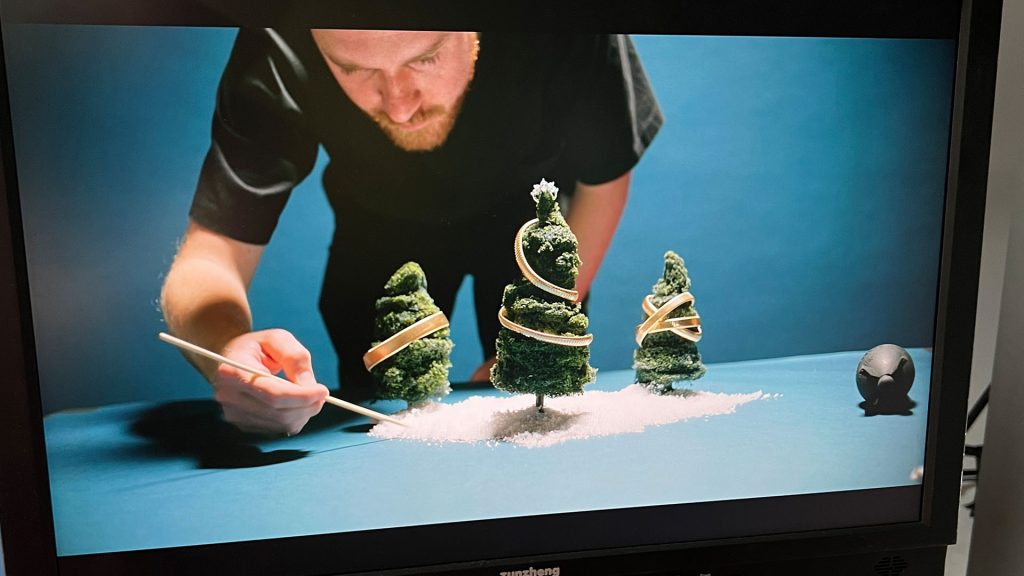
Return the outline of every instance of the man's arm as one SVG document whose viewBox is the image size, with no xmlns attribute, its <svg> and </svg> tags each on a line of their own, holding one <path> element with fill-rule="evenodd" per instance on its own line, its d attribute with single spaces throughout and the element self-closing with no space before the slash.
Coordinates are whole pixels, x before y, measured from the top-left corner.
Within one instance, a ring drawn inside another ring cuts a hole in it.
<svg viewBox="0 0 1024 576">
<path fill-rule="evenodd" d="M 576 284 L 580 302 L 586 296 L 601 265 L 621 218 L 628 196 L 631 172 L 627 172 L 621 176 L 603 184 L 593 185 L 577 183 L 575 194 L 571 200 L 566 219 L 578 242 L 581 265 Z"/>
<path fill-rule="evenodd" d="M 328 391 L 314 379 L 309 352 L 290 334 L 283 330 L 252 331 L 252 321 L 247 292 L 263 251 L 263 247 L 234 240 L 191 221 L 181 247 L 169 271 L 162 290 L 161 303 L 168 327 L 175 335 L 238 361 L 276 373 L 282 370 L 295 386 L 287 386 L 266 378 L 262 379 L 206 359 L 188 355 L 189 359 L 212 384 L 217 401 L 221 403 L 226 420 L 247 431 L 295 434 L 322 406 Z"/>
<path fill-rule="evenodd" d="M 169 329 L 179 337 L 214 351 L 223 350 L 227 342 L 238 336 L 251 331 L 252 319 L 247 296 L 247 291 L 265 247 L 233 240 L 191 221 L 164 283 L 161 296 L 162 309 Z M 212 380 L 217 370 L 217 362 L 189 354 L 189 359 L 208 380 Z"/>
</svg>

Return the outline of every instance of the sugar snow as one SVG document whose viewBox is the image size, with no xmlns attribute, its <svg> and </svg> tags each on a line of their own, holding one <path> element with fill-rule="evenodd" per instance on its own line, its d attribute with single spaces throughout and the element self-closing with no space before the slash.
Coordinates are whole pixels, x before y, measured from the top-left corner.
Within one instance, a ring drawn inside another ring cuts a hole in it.
<svg viewBox="0 0 1024 576">
<path fill-rule="evenodd" d="M 740 405 L 771 396 L 759 391 L 747 394 L 729 394 L 687 390 L 667 395 L 655 395 L 640 385 L 634 384 L 615 392 L 589 391 L 581 395 L 545 399 L 544 413 L 537 412 L 534 396 L 490 397 L 475 396 L 454 404 L 435 403 L 422 408 L 414 408 L 393 416 L 408 427 L 382 422 L 371 429 L 370 435 L 375 437 L 409 439 L 430 442 L 506 442 L 525 447 L 545 447 L 567 441 L 609 435 L 640 432 L 647 427 L 668 424 L 688 419 L 730 414 Z"/>
</svg>

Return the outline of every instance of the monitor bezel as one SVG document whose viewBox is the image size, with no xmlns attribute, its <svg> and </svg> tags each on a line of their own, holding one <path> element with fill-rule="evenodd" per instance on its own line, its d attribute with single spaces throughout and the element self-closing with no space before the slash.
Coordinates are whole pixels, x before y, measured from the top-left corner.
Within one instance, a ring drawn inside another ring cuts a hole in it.
<svg viewBox="0 0 1024 576">
<path fill-rule="evenodd" d="M 794 533 L 582 550 L 429 565 L 395 570 L 389 573 L 450 573 L 461 570 L 494 572 L 493 567 L 555 561 L 590 569 L 582 573 L 613 573 L 612 557 L 629 558 L 630 566 L 665 566 L 680 562 L 724 563 L 741 550 L 746 558 L 770 560 L 789 557 L 837 555 L 878 550 L 948 545 L 955 540 L 961 467 L 985 201 L 1001 2 L 966 0 L 962 3 L 909 2 L 897 8 L 883 3 L 838 2 L 825 7 L 804 0 L 767 8 L 764 3 L 735 1 L 714 4 L 633 2 L 603 12 L 592 8 L 574 14 L 572 2 L 556 7 L 540 2 L 488 4 L 487 9 L 471 2 L 450 2 L 451 10 L 418 10 L 413 2 L 391 2 L 385 8 L 371 2 L 349 3 L 344 14 L 325 16 L 326 2 L 304 3 L 304 17 L 337 26 L 450 29 L 493 28 L 603 30 L 623 27 L 645 33 L 666 33 L 801 36 L 943 37 L 953 26 L 958 42 L 947 179 L 926 454 L 920 522 L 832 529 L 820 534 Z M 104 570 L 137 571 L 158 566 L 205 571 L 239 570 L 238 557 L 246 558 L 246 565 L 316 572 L 340 569 L 330 555 L 321 553 L 351 535 L 330 535 L 63 558 L 57 559 L 49 489 L 25 259 L 7 84 L 0 93 L 0 147 L 4 192 L 0 201 L 6 218 L 0 219 L 0 311 L 7 320 L 0 329 L 0 355 L 9 381 L 7 402 L 0 403 L 0 419 L 6 423 L 0 442 L 5 471 L 0 476 L 0 515 L 6 563 L 11 572 L 55 573 Z M 238 12 L 238 2 L 184 2 L 171 11 L 156 2 L 135 3 L 134 11 L 119 10 L 118 1 L 78 2 L 4 3 L 3 20 L 28 22 L 222 26 L 237 25 L 302 24 L 276 4 L 262 3 Z M 535 524 L 538 517 L 488 522 Z M 306 558 L 309 565 L 279 564 L 286 558 Z M 438 541 L 455 526 L 437 525 Z M 688 17 L 694 21 L 680 30 L 678 23 Z M 373 533 L 357 533 L 358 538 L 377 538 Z"/>
</svg>

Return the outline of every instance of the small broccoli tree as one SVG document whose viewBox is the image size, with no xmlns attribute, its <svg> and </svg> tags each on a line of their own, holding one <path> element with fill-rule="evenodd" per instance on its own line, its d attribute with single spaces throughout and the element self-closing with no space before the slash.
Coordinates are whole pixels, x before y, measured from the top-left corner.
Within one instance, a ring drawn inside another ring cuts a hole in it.
<svg viewBox="0 0 1024 576">
<path fill-rule="evenodd" d="M 513 393 L 535 393 L 538 410 L 543 412 L 544 396 L 562 396 L 581 392 L 584 385 L 594 380 L 596 370 L 589 366 L 589 346 L 592 336 L 586 334 L 589 320 L 581 311 L 574 288 L 580 263 L 577 241 L 560 212 L 556 199 L 558 188 L 543 180 L 533 189 L 532 196 L 537 205 L 537 218 L 524 225 L 516 239 L 516 255 L 523 277 L 505 287 L 499 318 L 502 324 L 496 342 L 496 362 L 491 371 L 491 382 L 499 389 Z"/>
<path fill-rule="evenodd" d="M 702 362 L 696 343 L 701 338 L 700 319 L 689 292 L 690 282 L 683 260 L 671 250 L 665 254 L 664 274 L 654 285 L 651 294 L 645 298 L 644 305 L 643 323 L 637 328 L 637 348 L 634 354 L 634 366 L 637 382 L 662 395 L 671 391 L 675 382 L 695 380 L 704 375 L 706 370 Z"/>
<path fill-rule="evenodd" d="M 377 397 L 383 399 L 404 399 L 413 407 L 433 398 L 441 398 L 449 392 L 448 371 L 451 366 L 449 358 L 453 347 L 447 320 L 434 303 L 427 290 L 427 281 L 421 268 L 416 262 L 409 262 L 400 267 L 385 285 L 385 295 L 376 301 L 375 344 L 363 359 L 377 382 Z"/>
</svg>

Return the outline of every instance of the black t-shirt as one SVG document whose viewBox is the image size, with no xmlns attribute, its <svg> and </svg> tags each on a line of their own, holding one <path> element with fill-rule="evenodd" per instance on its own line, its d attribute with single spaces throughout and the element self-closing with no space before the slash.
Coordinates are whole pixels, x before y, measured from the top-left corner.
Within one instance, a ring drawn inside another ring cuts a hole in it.
<svg viewBox="0 0 1024 576">
<path fill-rule="evenodd" d="M 555 182 L 570 197 L 576 181 L 596 185 L 618 177 L 633 168 L 661 125 L 661 114 L 630 38 L 620 35 L 482 33 L 476 71 L 455 124 L 444 145 L 426 153 L 398 149 L 371 119 L 350 101 L 331 73 L 307 30 L 241 29 L 219 86 L 210 150 L 202 169 L 190 215 L 196 222 L 232 238 L 259 245 L 268 242 L 292 189 L 310 173 L 320 144 L 331 158 L 322 180 L 337 221 L 321 298 L 321 310 L 339 356 L 343 381 L 364 379 L 360 358 L 370 343 L 374 303 L 388 277 L 403 263 L 414 259 L 424 268 L 434 300 L 450 316 L 455 292 L 466 274 L 473 276 L 484 353 L 493 354 L 497 310 L 503 286 L 518 276 L 510 246 L 517 228 L 532 216 L 534 205 L 528 194 L 542 178 Z"/>
</svg>

